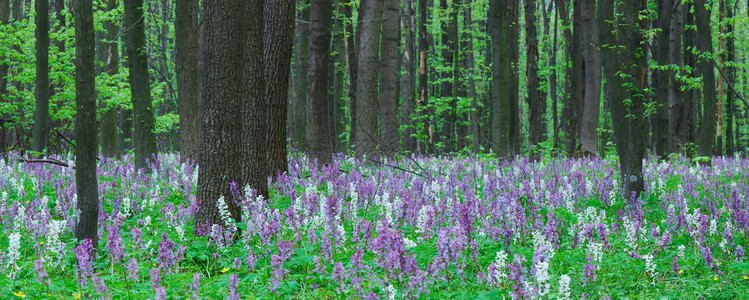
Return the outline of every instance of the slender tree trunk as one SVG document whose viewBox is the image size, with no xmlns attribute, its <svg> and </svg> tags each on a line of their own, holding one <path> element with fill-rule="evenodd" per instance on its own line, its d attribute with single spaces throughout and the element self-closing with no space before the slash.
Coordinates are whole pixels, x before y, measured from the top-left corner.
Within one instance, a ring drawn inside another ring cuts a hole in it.
<svg viewBox="0 0 749 300">
<path fill-rule="evenodd" d="M 350 127 L 348 143 L 349 150 L 354 149 L 354 145 L 356 140 L 356 93 L 357 91 L 358 65 L 356 50 L 357 52 L 357 46 L 354 41 L 357 39 L 358 33 L 354 33 L 354 20 L 352 16 L 352 7 L 354 4 L 354 0 L 340 0 L 345 2 L 341 5 L 343 17 L 347 20 L 345 27 L 345 31 L 346 37 L 345 41 L 346 55 L 346 59 L 349 75 L 349 121 Z M 359 14 L 359 18 L 361 19 L 361 14 Z"/>
<path fill-rule="evenodd" d="M 328 104 L 328 93 L 329 87 L 328 78 L 330 62 L 331 23 L 332 13 L 332 5 L 331 1 L 312 0 L 310 8 L 310 22 L 309 49 L 307 81 L 307 129 L 306 133 L 308 154 L 311 162 L 317 161 L 320 165 L 331 163 L 333 148 L 329 125 Z"/>
<path fill-rule="evenodd" d="M 731 1 L 722 1 L 726 6 L 726 19 L 728 20 L 725 26 L 725 34 L 726 60 L 732 63 L 736 63 L 735 54 L 735 45 L 734 28 L 735 20 L 734 18 L 737 2 L 731 3 Z M 734 137 L 734 129 L 735 123 L 734 119 L 735 109 L 735 91 L 729 91 L 726 96 L 726 156 L 733 156 L 734 152 L 736 151 Z M 735 86 L 736 82 L 736 72 L 735 67 L 731 64 L 725 64 L 725 70 L 728 81 Z"/>
<path fill-rule="evenodd" d="M 265 17 L 264 56 L 265 63 L 266 85 L 265 99 L 269 106 L 268 118 L 270 123 L 268 127 L 268 159 L 269 171 L 274 178 L 280 173 L 284 173 L 288 171 L 286 139 L 287 135 L 287 99 L 289 88 L 290 71 L 293 43 L 295 8 L 295 0 L 266 0 L 264 13 Z"/>
<path fill-rule="evenodd" d="M 378 75 L 380 36 L 382 20 L 383 0 L 368 0 L 360 6 L 360 14 L 364 15 L 365 22 L 361 22 L 358 31 L 360 35 L 358 47 L 359 73 L 357 87 L 357 115 L 356 154 L 372 158 L 379 155 L 378 143 L 379 139 L 378 130 L 378 113 L 379 109 L 378 98 Z"/>
<path fill-rule="evenodd" d="M 673 0 L 658 1 L 658 17 L 657 26 L 661 29 L 658 33 L 656 57 L 657 63 L 662 69 L 655 70 L 655 96 L 657 105 L 655 119 L 655 137 L 656 141 L 655 146 L 657 155 L 664 159 L 667 155 L 672 152 L 669 140 L 669 105 L 668 101 L 669 89 L 671 85 L 670 79 L 672 71 L 666 68 L 670 60 L 670 31 L 673 7 Z"/>
<path fill-rule="evenodd" d="M 135 169 L 147 168 L 147 162 L 156 152 L 156 141 L 154 131 L 154 112 L 152 108 L 149 81 L 145 40 L 145 27 L 143 21 L 143 0 L 125 0 L 125 21 L 130 29 L 126 32 L 130 85 L 133 102 L 133 119 L 135 154 Z"/>
<path fill-rule="evenodd" d="M 396 92 L 397 78 L 399 74 L 398 66 L 397 62 L 398 58 L 398 40 L 399 34 L 398 23 L 398 0 L 384 0 L 384 10 L 382 16 L 382 32 L 381 59 L 379 79 L 380 86 L 379 119 L 379 127 L 382 143 L 381 148 L 384 155 L 393 156 L 399 149 L 399 139 L 398 132 L 399 126 L 396 113 L 397 109 L 398 96 Z"/>
<path fill-rule="evenodd" d="M 48 53 L 49 47 L 49 0 L 35 1 L 36 19 L 36 29 L 35 33 L 36 41 L 35 45 L 36 55 L 36 105 L 34 117 L 33 136 L 33 151 L 40 152 L 45 151 L 47 147 L 49 128 L 49 57 Z"/>
<path fill-rule="evenodd" d="M 669 143 L 671 152 L 681 151 L 681 146 L 686 140 L 683 117 L 684 106 L 681 89 L 682 83 L 676 79 L 677 71 L 671 70 L 669 73 L 670 82 L 668 92 L 669 129 Z M 676 70 L 681 70 L 683 65 L 682 54 L 682 34 L 683 30 L 682 21 L 682 10 L 683 4 L 679 2 L 672 11 L 669 30 L 669 64 L 673 66 Z"/>
<path fill-rule="evenodd" d="M 97 33 L 98 46 L 96 50 L 97 58 L 99 65 L 96 73 L 106 73 L 110 75 L 114 75 L 119 73 L 119 44 L 117 38 L 119 27 L 117 23 L 113 21 L 108 21 L 104 23 L 104 32 Z M 114 157 L 118 155 L 120 150 L 120 142 L 118 134 L 117 113 L 118 111 L 116 106 L 108 105 L 104 102 L 100 102 L 99 105 L 102 109 L 100 125 L 100 142 L 102 155 L 106 157 Z M 107 11 L 112 11 L 117 9 L 117 1 L 113 0 L 107 0 L 106 5 Z"/>
<path fill-rule="evenodd" d="M 482 113 L 486 111 L 486 109 L 479 109 L 479 100 L 476 89 L 476 77 L 475 59 L 473 54 L 474 48 L 473 39 L 473 35 L 475 31 L 472 14 L 471 0 L 467 0 L 465 4 L 464 13 L 465 26 L 467 34 L 465 55 L 466 55 L 465 65 L 467 78 L 466 82 L 469 92 L 468 96 L 471 100 L 470 125 L 470 130 L 472 138 L 471 143 L 471 148 L 473 153 L 480 153 L 480 148 L 481 134 L 480 121 Z"/>
<path fill-rule="evenodd" d="M 582 107 L 579 111 L 582 111 L 579 137 L 580 135 L 581 155 L 596 155 L 597 151 L 598 137 L 598 130 L 601 94 L 601 60 L 598 41 L 598 28 L 596 18 L 595 0 L 581 0 L 581 24 L 580 28 L 582 32 L 582 48 L 584 57 L 583 62 L 584 73 L 583 74 L 583 97 L 584 99 Z"/>
<path fill-rule="evenodd" d="M 239 83 L 244 81 L 244 47 L 248 44 L 243 31 L 244 7 L 244 1 L 236 0 L 204 0 L 202 13 L 204 30 L 203 43 L 200 48 L 203 61 L 201 114 L 202 126 L 199 159 L 200 170 L 198 179 L 197 200 L 201 202 L 195 217 L 194 234 L 198 236 L 207 234 L 213 224 L 227 225 L 222 219 L 216 203 L 222 196 L 232 219 L 240 220 L 241 214 L 240 209 L 231 196 L 230 183 L 233 181 L 241 184 L 243 163 L 237 163 L 243 160 L 242 150 L 243 122 L 238 122 L 242 117 L 241 105 L 251 105 L 247 103 L 240 103 L 245 97 L 246 86 Z M 252 12 L 259 15 L 263 13 Z"/>
<path fill-rule="evenodd" d="M 539 58 L 537 32 L 535 15 L 536 13 L 536 0 L 524 0 L 525 10 L 526 50 L 526 70 L 527 78 L 526 82 L 528 95 L 527 100 L 529 111 L 529 135 L 530 157 L 536 161 L 539 157 L 539 153 L 536 148 L 542 139 L 542 132 L 546 129 L 541 127 L 541 121 L 544 116 L 541 106 L 541 102 L 546 102 L 545 97 L 540 89 L 540 79 L 538 73 L 538 62 Z"/>
<path fill-rule="evenodd" d="M 331 49 L 332 58 L 330 62 L 331 87 L 329 95 L 330 115 L 330 122 L 331 142 L 333 145 L 333 152 L 337 153 L 345 151 L 345 146 L 344 139 L 340 138 L 341 134 L 345 132 L 345 115 L 344 90 L 344 84 L 346 75 L 345 58 L 345 37 L 344 22 L 348 21 L 342 15 L 341 0 L 336 0 L 334 6 L 335 6 L 334 21 L 332 32 Z"/>
<path fill-rule="evenodd" d="M 617 149 L 620 159 L 620 166 L 623 189 L 623 197 L 628 200 L 637 198 L 644 189 L 644 178 L 642 172 L 642 166 L 645 149 L 646 130 L 645 125 L 644 112 L 647 64 L 646 55 L 641 46 L 644 40 L 645 21 L 639 18 L 639 12 L 646 8 L 645 0 L 632 1 L 624 0 L 603 0 L 598 2 L 598 13 L 601 41 L 601 45 L 616 45 L 625 47 L 602 47 L 602 56 L 607 58 L 602 61 L 607 82 L 607 93 L 611 110 Z M 628 209 L 633 209 L 632 203 L 628 202 Z M 614 17 L 614 5 L 618 14 Z M 629 103 L 624 103 L 627 98 Z"/>
<path fill-rule="evenodd" d="M 308 59 L 310 28 L 310 9 L 308 0 L 299 0 L 296 5 L 302 8 L 297 11 L 297 25 L 295 29 L 294 52 L 294 82 L 295 96 L 292 108 L 291 136 L 294 147 L 298 150 L 303 151 L 307 149 L 306 141 L 307 99 L 307 87 Z"/>
<path fill-rule="evenodd" d="M 559 123 L 558 108 L 557 85 L 557 45 L 557 38 L 558 34 L 557 25 L 559 22 L 559 9 L 555 9 L 554 12 L 553 41 L 549 55 L 550 57 L 551 77 L 550 82 L 550 95 L 552 103 L 552 116 L 553 138 L 553 149 L 559 149 Z"/>
<path fill-rule="evenodd" d="M 509 41 L 507 45 L 509 48 L 508 52 L 510 56 L 509 64 L 510 72 L 509 98 L 510 102 L 510 115 L 511 119 L 510 124 L 510 138 L 512 145 L 512 155 L 520 154 L 520 145 L 522 139 L 520 129 L 520 119 L 521 111 L 519 105 L 519 65 L 520 61 L 519 50 L 519 22 L 520 0 L 509 0 L 507 5 L 510 19 L 508 20 L 509 36 Z"/>
<path fill-rule="evenodd" d="M 95 40 L 93 16 L 93 6 L 91 0 L 74 0 L 74 8 L 76 48 L 76 57 L 75 61 L 76 73 L 76 111 L 75 132 L 76 146 L 75 150 L 76 160 L 76 168 L 75 177 L 76 183 L 77 205 L 80 216 L 76 224 L 75 235 L 78 240 L 90 239 L 95 250 L 98 244 L 98 234 L 99 200 L 96 167 L 96 161 L 98 149 L 97 140 L 95 84 Z"/>
<path fill-rule="evenodd" d="M 6 77 L 8 75 L 9 65 L 2 62 L 9 57 L 5 54 L 0 54 L 0 103 L 5 103 L 9 96 L 7 93 L 7 89 L 8 81 Z M 7 114 L 2 114 L 0 117 L 0 153 L 6 152 L 8 148 L 7 128 L 9 123 L 9 118 Z M 0 0 L 0 26 L 4 25 L 9 23 L 10 9 L 9 0 Z"/>
<path fill-rule="evenodd" d="M 713 60 L 703 57 L 700 59 L 699 66 L 703 81 L 703 110 L 704 116 L 701 122 L 699 140 L 699 154 L 703 156 L 711 156 L 715 154 L 716 126 L 716 120 L 717 116 L 716 111 L 715 74 L 713 67 Z M 697 27 L 698 43 L 698 50 L 702 53 L 712 53 L 712 36 L 710 22 L 710 12 L 706 9 L 704 1 L 698 0 L 695 4 L 695 18 Z"/>
<path fill-rule="evenodd" d="M 423 133 L 425 137 L 424 143 L 418 143 L 418 149 L 420 154 L 424 154 L 431 153 L 433 144 L 432 131 L 428 106 L 429 107 L 427 58 L 429 46 L 427 29 L 427 14 L 428 0 L 419 0 L 419 56 L 418 79 L 419 83 L 418 92 L 418 98 L 419 114 L 423 124 Z"/>
<path fill-rule="evenodd" d="M 695 80 L 698 72 L 697 59 L 691 50 L 696 49 L 696 33 L 694 29 L 695 24 L 694 3 L 690 2 L 683 2 L 684 7 L 682 9 L 684 16 L 683 28 L 691 27 L 692 29 L 683 31 L 683 44 L 684 66 L 689 66 L 685 75 L 690 79 Z M 684 131 L 684 143 L 696 143 L 698 134 L 696 106 L 697 108 L 697 95 L 698 91 L 687 84 L 685 91 L 681 93 L 684 100 L 684 106 L 682 110 L 682 115 L 680 124 Z M 696 153 L 690 152 L 685 153 L 690 156 L 696 155 Z M 683 150 L 691 150 L 688 147 Z"/>
<path fill-rule="evenodd" d="M 453 0 L 451 7 L 448 7 L 447 0 L 441 0 L 440 3 L 441 12 L 445 14 L 445 22 L 442 22 L 442 40 L 443 46 L 441 55 L 442 55 L 444 67 L 440 75 L 442 82 L 441 97 L 446 100 L 447 108 L 444 113 L 444 120 L 442 129 L 440 134 L 444 142 L 445 152 L 451 152 L 456 151 L 456 140 L 457 106 L 456 91 L 457 87 L 454 83 L 454 79 L 457 72 L 458 38 L 458 28 L 457 13 L 460 6 L 460 0 Z"/>
<path fill-rule="evenodd" d="M 176 70 L 178 90 L 178 104 L 180 119 L 180 158 L 181 162 L 190 161 L 197 161 L 199 150 L 199 135 L 200 137 L 198 95 L 197 58 L 198 46 L 196 30 L 198 25 L 193 22 L 198 11 L 194 11 L 193 3 L 186 1 L 176 1 L 175 16 L 175 32 Z"/>
<path fill-rule="evenodd" d="M 583 91 L 584 87 L 583 76 L 583 53 L 581 35 L 582 37 L 581 22 L 581 0 L 573 0 L 572 32 L 571 39 L 567 47 L 568 54 L 568 58 L 571 62 L 571 69 L 568 69 L 567 84 L 568 91 L 566 104 L 564 109 L 566 113 L 566 147 L 568 156 L 573 156 L 578 148 L 578 137 L 582 118 Z"/>
<path fill-rule="evenodd" d="M 413 128 L 414 124 L 411 119 L 411 115 L 414 113 L 415 97 L 415 65 L 414 60 L 416 59 L 415 48 L 415 43 L 414 0 L 405 0 L 405 6 L 402 11 L 401 27 L 405 28 L 406 32 L 404 36 L 402 62 L 404 73 L 402 77 L 401 90 L 401 96 L 403 103 L 401 113 L 401 124 L 406 126 L 401 140 L 403 150 L 409 152 L 414 152 L 416 148 L 415 140 L 413 136 L 414 132 Z"/>
</svg>

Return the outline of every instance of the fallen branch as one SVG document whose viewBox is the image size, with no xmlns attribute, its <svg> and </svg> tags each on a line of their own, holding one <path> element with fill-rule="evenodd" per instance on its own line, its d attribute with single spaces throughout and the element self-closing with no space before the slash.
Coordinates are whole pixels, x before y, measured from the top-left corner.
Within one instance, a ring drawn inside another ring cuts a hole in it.
<svg viewBox="0 0 749 300">
<path fill-rule="evenodd" d="M 18 158 L 19 161 L 29 163 L 47 163 L 60 166 L 71 168 L 71 167 L 68 163 L 62 161 L 51 159 L 34 159 Z M 75 168 L 76 167 L 72 167 L 74 170 Z"/>
</svg>

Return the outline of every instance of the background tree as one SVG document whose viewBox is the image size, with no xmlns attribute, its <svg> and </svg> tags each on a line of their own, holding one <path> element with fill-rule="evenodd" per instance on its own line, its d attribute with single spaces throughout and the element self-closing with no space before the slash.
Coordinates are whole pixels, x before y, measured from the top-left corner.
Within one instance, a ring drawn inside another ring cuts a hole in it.
<svg viewBox="0 0 749 300">
<path fill-rule="evenodd" d="M 717 118 L 716 113 L 715 72 L 713 68 L 712 35 L 710 21 L 710 12 L 706 7 L 704 0 L 695 0 L 694 8 L 698 40 L 697 48 L 702 54 L 699 58 L 699 69 L 702 76 L 703 85 L 702 89 L 703 103 L 703 117 L 700 128 L 699 137 L 699 154 L 703 156 L 710 156 L 714 155 L 716 134 L 716 122 Z"/>
<path fill-rule="evenodd" d="M 379 125 L 383 154 L 391 155 L 399 150 L 399 135 L 398 130 L 399 126 L 396 113 L 397 109 L 398 98 L 396 87 L 398 82 L 396 79 L 400 74 L 398 67 L 398 38 L 400 35 L 399 25 L 398 0 L 384 0 L 384 8 L 382 16 L 382 25 L 381 60 L 379 78 L 380 88 L 379 111 Z"/>
<path fill-rule="evenodd" d="M 309 50 L 307 77 L 307 129 L 306 133 L 308 153 L 310 157 L 310 162 L 317 160 L 319 164 L 329 164 L 332 160 L 333 147 L 330 133 L 328 109 L 328 99 L 329 84 L 328 79 L 330 59 L 332 5 L 330 1 L 312 0 L 310 7 L 310 21 Z"/>
<path fill-rule="evenodd" d="M 120 50 L 118 38 L 119 30 L 118 24 L 113 20 L 106 20 L 104 23 L 104 32 L 96 32 L 98 45 L 96 51 L 98 64 L 97 73 L 100 74 L 105 73 L 110 76 L 114 76 L 119 73 L 119 55 Z M 120 153 L 120 140 L 118 134 L 119 132 L 117 120 L 118 107 L 103 97 L 99 97 L 99 105 L 103 111 L 101 115 L 100 124 L 99 136 L 102 155 L 106 157 L 114 157 Z M 108 0 L 106 3 L 106 8 L 108 12 L 112 12 L 117 9 L 118 2 L 114 0 Z"/>
<path fill-rule="evenodd" d="M 76 71 L 76 119 L 75 126 L 76 146 L 75 150 L 76 162 L 75 178 L 76 182 L 77 205 L 79 212 L 79 217 L 76 221 L 75 235 L 78 240 L 91 239 L 95 250 L 98 243 L 98 234 L 99 200 L 96 168 L 98 147 L 97 142 L 97 128 L 95 88 L 95 39 L 93 19 L 93 6 L 91 0 L 74 0 L 74 8 L 76 48 L 76 57 L 75 61 Z"/>
<path fill-rule="evenodd" d="M 241 137 L 242 155 L 242 186 L 247 185 L 256 190 L 257 194 L 268 200 L 268 192 L 267 179 L 269 174 L 267 137 L 268 125 L 273 123 L 268 121 L 269 106 L 266 97 L 265 68 L 263 54 L 264 50 L 263 39 L 264 25 L 263 0 L 244 0 L 244 14 L 242 31 L 244 35 L 243 60 L 241 64 L 243 68 L 243 81 L 242 101 L 238 103 L 241 110 L 242 133 Z"/>
<path fill-rule="evenodd" d="M 196 31 L 197 25 L 193 21 L 198 12 L 193 10 L 193 4 L 189 1 L 176 1 L 174 26 L 175 30 L 176 70 L 177 79 L 180 128 L 180 159 L 183 163 L 188 160 L 197 161 L 199 150 L 200 123 L 199 118 L 200 114 L 198 102 L 198 87 L 197 58 L 198 44 Z"/>
<path fill-rule="evenodd" d="M 601 59 L 599 49 L 600 45 L 598 42 L 598 26 L 596 20 L 596 0 L 582 0 L 580 12 L 581 18 L 580 30 L 582 31 L 581 36 L 583 56 L 583 102 L 580 111 L 582 112 L 579 130 L 579 134 L 581 147 L 580 150 L 582 155 L 595 155 L 597 152 L 600 104 L 601 98 Z"/>
<path fill-rule="evenodd" d="M 356 154 L 372 158 L 379 154 L 378 147 L 379 136 L 378 131 L 378 113 L 379 109 L 378 98 L 378 74 L 380 38 L 382 20 L 383 0 L 364 0 L 360 5 L 360 21 L 358 31 L 359 35 L 357 49 L 358 66 L 357 101 L 356 105 L 357 119 L 356 146 Z"/>
<path fill-rule="evenodd" d="M 417 91 L 419 116 L 423 124 L 421 130 L 424 142 L 418 144 L 418 149 L 420 154 L 425 154 L 430 153 L 433 149 L 433 134 L 430 120 L 431 116 L 427 108 L 429 104 L 428 82 L 429 78 L 427 70 L 427 63 L 429 47 L 427 29 L 427 14 L 428 0 L 419 0 L 419 37 L 418 41 L 419 47 L 418 78 L 418 93 Z M 366 1 L 373 1 L 371 0 L 363 0 Z"/>
<path fill-rule="evenodd" d="M 291 62 L 295 19 L 295 2 L 291 0 L 266 0 L 264 4 L 264 21 L 265 35 L 263 40 L 266 82 L 265 98 L 269 107 L 268 118 L 270 123 L 268 127 L 268 164 L 270 175 L 275 176 L 279 173 L 285 173 L 288 169 L 286 140 L 287 132 L 287 101 L 289 89 L 290 67 Z"/>
<path fill-rule="evenodd" d="M 535 0 L 524 0 L 525 20 L 527 56 L 526 72 L 527 80 L 527 100 L 529 111 L 529 145 L 531 148 L 530 156 L 535 159 L 539 157 L 538 153 L 534 150 L 542 140 L 545 130 L 542 126 L 542 120 L 545 115 L 545 106 L 541 104 L 543 101 L 545 105 L 545 96 L 540 89 L 540 79 L 538 72 L 539 57 L 535 15 L 536 13 L 536 4 Z"/>
<path fill-rule="evenodd" d="M 0 103 L 4 103 L 8 99 L 7 90 L 8 82 L 7 77 L 9 68 L 8 64 L 3 62 L 7 57 L 7 53 L 0 54 Z M 6 123 L 9 123 L 9 117 L 3 114 L 0 114 L 0 153 L 7 151 L 7 140 L 8 132 Z M 10 0 L 0 0 L 0 26 L 8 24 L 10 15 Z"/>
<path fill-rule="evenodd" d="M 298 0 L 296 5 L 300 7 L 297 11 L 294 44 L 294 96 L 290 114 L 291 118 L 290 126 L 291 132 L 291 138 L 296 149 L 301 150 L 306 150 L 306 145 L 307 91 L 308 57 L 310 29 L 310 0 Z"/>
<path fill-rule="evenodd" d="M 494 0 L 490 2 L 490 9 L 489 9 L 491 25 L 490 30 L 492 53 L 492 127 L 492 138 L 491 140 L 494 152 L 503 157 L 507 157 L 511 156 L 513 151 L 512 142 L 512 120 L 511 115 L 516 112 L 512 111 L 511 73 L 511 65 L 509 49 L 510 39 L 510 11 L 508 8 L 513 0 L 509 0 L 505 4 L 498 0 Z"/>
<path fill-rule="evenodd" d="M 125 32 L 129 71 L 130 89 L 132 97 L 135 156 L 134 162 L 136 169 L 147 168 L 146 162 L 157 152 L 154 130 L 154 113 L 152 108 L 148 70 L 147 55 L 145 48 L 145 30 L 143 14 L 143 0 L 125 0 L 125 27 L 130 29 Z"/>
<path fill-rule="evenodd" d="M 404 127 L 401 136 L 402 150 L 410 152 L 416 151 L 416 140 L 414 137 L 414 124 L 411 116 L 414 114 L 416 101 L 415 100 L 415 81 L 416 65 L 415 61 L 418 57 L 415 48 L 416 30 L 414 4 L 414 0 L 408 0 L 403 3 L 401 10 L 401 27 L 405 32 L 405 42 L 403 45 L 402 58 L 403 74 L 401 77 L 401 96 L 402 102 L 400 114 L 400 124 Z"/>
<path fill-rule="evenodd" d="M 35 2 L 36 19 L 36 83 L 35 87 L 36 93 L 36 105 L 34 117 L 33 138 L 33 151 L 42 152 L 47 148 L 47 144 L 49 129 L 49 29 L 49 0 L 41 0 Z"/>
<path fill-rule="evenodd" d="M 656 59 L 658 66 L 654 73 L 656 106 L 655 123 L 655 129 L 654 131 L 656 143 L 655 148 L 658 156 L 663 157 L 671 153 L 669 135 L 669 91 L 671 84 L 672 71 L 668 67 L 670 61 L 671 31 L 670 31 L 672 19 L 671 17 L 673 9 L 673 0 L 658 1 L 657 8 L 658 17 L 657 22 L 657 26 L 660 30 L 658 31 L 657 42 Z"/>
</svg>

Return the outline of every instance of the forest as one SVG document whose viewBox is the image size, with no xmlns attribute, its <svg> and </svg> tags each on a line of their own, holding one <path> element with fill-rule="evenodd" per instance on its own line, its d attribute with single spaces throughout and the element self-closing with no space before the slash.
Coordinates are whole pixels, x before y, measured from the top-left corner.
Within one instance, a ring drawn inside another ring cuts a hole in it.
<svg viewBox="0 0 749 300">
<path fill-rule="evenodd" d="M 256 299 L 350 299 L 477 298 L 482 299 L 669 298 L 734 299 L 749 294 L 749 268 L 744 249 L 749 246 L 749 101 L 749 2 L 737 0 L 0 0 L 0 297 L 43 299 Z"/>
</svg>

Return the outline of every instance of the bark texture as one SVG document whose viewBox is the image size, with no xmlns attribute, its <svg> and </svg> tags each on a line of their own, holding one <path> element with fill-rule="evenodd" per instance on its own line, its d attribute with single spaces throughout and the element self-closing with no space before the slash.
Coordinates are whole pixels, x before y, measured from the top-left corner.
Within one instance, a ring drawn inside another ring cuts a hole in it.
<svg viewBox="0 0 749 300">
<path fill-rule="evenodd" d="M 360 22 L 358 32 L 360 33 L 358 49 L 358 65 L 359 71 L 357 87 L 357 101 L 356 105 L 357 115 L 356 154 L 362 156 L 373 158 L 379 155 L 378 114 L 379 109 L 378 100 L 378 75 L 380 36 L 382 20 L 383 0 L 366 0 L 360 8 L 360 13 L 365 15 L 364 22 Z"/>
<path fill-rule="evenodd" d="M 398 65 L 398 37 L 400 36 L 399 27 L 398 0 L 384 0 L 384 10 L 382 16 L 382 29 L 381 60 L 379 78 L 380 88 L 379 111 L 379 126 L 382 148 L 382 154 L 390 156 L 395 154 L 399 149 L 399 139 L 398 132 L 399 126 L 396 112 L 397 108 L 398 96 L 396 92 L 397 80 L 399 74 Z"/>
<path fill-rule="evenodd" d="M 8 74 L 9 66 L 5 63 L 1 63 L 7 58 L 5 54 L 0 54 L 0 103 L 8 101 L 7 96 L 8 98 L 7 91 L 8 81 L 6 77 Z M 5 120 L 9 117 L 6 115 L 0 115 L 0 153 L 7 151 L 8 137 L 8 132 L 7 128 L 9 123 Z M 0 0 L 0 25 L 8 24 L 10 15 L 10 0 Z"/>
<path fill-rule="evenodd" d="M 36 40 L 35 44 L 36 60 L 36 80 L 35 95 L 36 99 L 33 132 L 33 141 L 32 150 L 38 152 L 43 152 L 47 147 L 49 128 L 49 24 L 49 0 L 35 1 L 35 7 L 36 15 L 35 19 L 36 25 L 35 34 Z"/>
<path fill-rule="evenodd" d="M 536 146 L 542 141 L 543 133 L 546 129 L 542 127 L 542 120 L 545 115 L 545 110 L 542 110 L 542 102 L 545 103 L 545 96 L 540 89 L 540 80 L 538 72 L 538 66 L 539 58 L 537 32 L 535 15 L 536 11 L 536 0 L 525 0 L 525 18 L 527 61 L 526 68 L 527 82 L 526 80 L 528 94 L 527 101 L 529 112 L 529 133 L 530 155 L 531 159 L 539 159 L 539 153 Z"/>
<path fill-rule="evenodd" d="M 711 156 L 715 154 L 716 124 L 717 117 L 716 110 L 716 101 L 715 72 L 713 66 L 713 61 L 711 57 L 700 56 L 699 61 L 699 68 L 702 75 L 703 83 L 702 93 L 703 99 L 703 116 L 700 128 L 698 143 L 699 149 L 698 153 L 702 156 Z M 702 54 L 713 53 L 712 42 L 712 34 L 710 22 L 710 11 L 706 10 L 706 0 L 696 0 L 694 7 L 698 39 L 697 48 Z"/>
<path fill-rule="evenodd" d="M 111 75 L 119 74 L 119 44 L 117 40 L 117 36 L 119 31 L 119 25 L 112 21 L 106 21 L 104 24 L 104 32 L 96 32 L 98 44 L 96 52 L 99 65 L 96 73 L 105 73 Z M 98 104 L 102 109 L 99 134 L 101 150 L 104 157 L 116 157 L 120 152 L 120 140 L 118 134 L 119 131 L 117 121 L 117 117 L 118 107 L 113 105 L 107 105 L 104 100 L 98 97 L 103 101 Z M 117 1 L 113 0 L 107 0 L 106 5 L 107 12 L 117 9 Z"/>
<path fill-rule="evenodd" d="M 595 0 L 582 0 L 581 7 L 581 20 L 583 60 L 583 104 L 581 110 L 582 112 L 580 126 L 580 142 L 581 146 L 580 150 L 582 155 L 596 155 L 597 151 L 601 87 L 601 59 L 599 49 L 600 45 L 598 39 L 598 28 L 596 20 Z"/>
<path fill-rule="evenodd" d="M 93 19 L 93 6 L 91 0 L 74 0 L 74 7 L 76 50 L 75 66 L 76 70 L 76 111 L 75 132 L 76 146 L 75 150 L 76 160 L 76 170 L 75 174 L 78 212 L 79 216 L 75 228 L 75 235 L 78 240 L 90 239 L 95 250 L 98 243 L 98 229 L 99 203 L 96 164 L 96 160 L 98 149 L 97 140 L 95 84 L 95 39 Z"/>
<path fill-rule="evenodd" d="M 656 60 L 659 67 L 655 72 L 655 95 L 657 104 L 655 116 L 656 154 L 664 159 L 671 151 L 669 136 L 669 89 L 671 85 L 671 81 L 672 71 L 666 67 L 670 61 L 670 38 L 671 17 L 673 9 L 673 0 L 664 0 L 657 3 L 658 16 L 657 25 L 660 29 L 658 33 L 657 41 Z"/>
<path fill-rule="evenodd" d="M 297 11 L 297 23 L 294 44 L 294 96 L 292 109 L 291 138 L 294 146 L 299 150 L 307 150 L 306 146 L 307 90 L 308 58 L 310 28 L 310 11 L 309 0 L 299 0 L 296 4 L 302 8 Z"/>
<path fill-rule="evenodd" d="M 269 174 L 267 137 L 269 121 L 268 117 L 269 107 L 266 97 L 266 90 L 263 37 L 264 29 L 264 5 L 263 0 L 245 0 L 242 29 L 244 46 L 241 64 L 243 68 L 243 89 L 240 105 L 242 128 L 241 137 L 242 155 L 242 183 L 255 190 L 257 194 L 268 200 L 268 186 L 267 179 Z"/>
<path fill-rule="evenodd" d="M 175 34 L 176 68 L 178 91 L 178 105 L 180 124 L 179 128 L 181 162 L 192 161 L 197 161 L 199 150 L 200 123 L 199 118 L 200 114 L 198 102 L 198 91 L 197 58 L 198 44 L 196 30 L 197 26 L 194 22 L 197 12 L 190 1 L 176 1 L 175 14 Z"/>
<path fill-rule="evenodd" d="M 401 100 L 402 98 L 400 125 L 405 125 L 403 134 L 401 138 L 401 144 L 403 151 L 412 152 L 416 150 L 416 141 L 413 136 L 414 132 L 411 116 L 414 112 L 415 102 L 415 71 L 416 66 L 415 61 L 417 58 L 415 51 L 415 42 L 416 36 L 414 15 L 415 15 L 413 0 L 406 1 L 401 13 L 401 27 L 406 29 L 404 37 L 402 60 L 401 64 L 403 67 L 404 74 L 401 78 Z"/>
<path fill-rule="evenodd" d="M 428 85 L 427 59 L 429 47 L 427 29 L 427 14 L 428 0 L 419 0 L 419 38 L 418 42 L 419 46 L 418 81 L 418 108 L 419 116 L 423 124 L 422 130 L 423 142 L 418 143 L 418 152 L 421 154 L 427 154 L 432 152 L 433 138 L 432 129 L 428 107 L 429 102 Z"/>
<path fill-rule="evenodd" d="M 332 5 L 331 1 L 317 0 L 312 0 L 310 8 L 310 21 L 309 50 L 307 77 L 307 129 L 306 134 L 308 154 L 312 163 L 316 160 L 318 164 L 322 165 L 331 163 L 333 148 L 329 124 L 328 104 L 330 53 L 331 31 Z"/>
<path fill-rule="evenodd" d="M 286 138 L 287 134 L 287 102 L 295 21 L 295 0 L 266 0 L 264 13 L 265 17 L 264 56 L 265 64 L 266 86 L 265 98 L 269 108 L 268 119 L 270 123 L 268 127 L 268 161 L 269 171 L 274 177 L 280 173 L 284 173 L 288 171 Z"/>
</svg>

